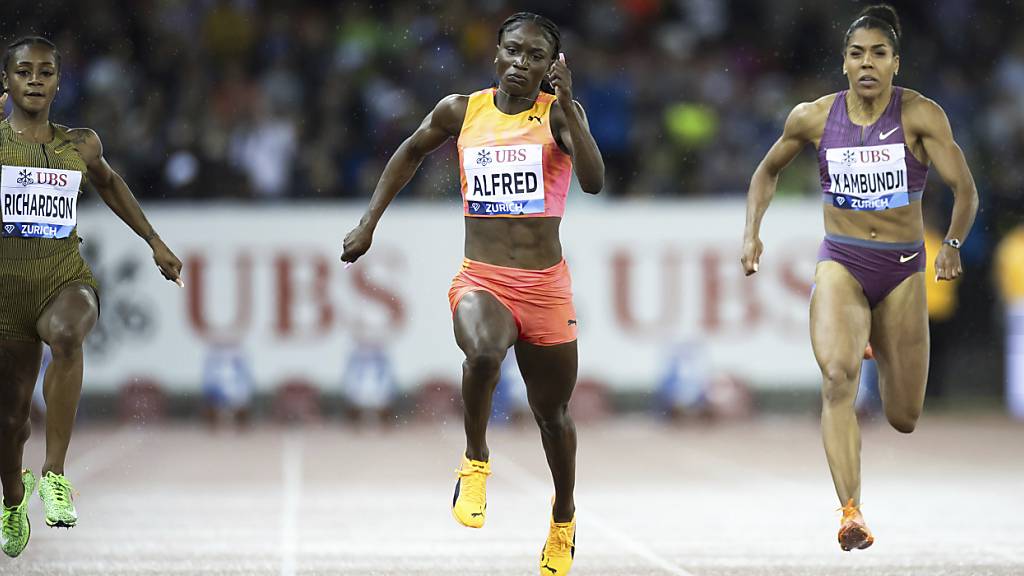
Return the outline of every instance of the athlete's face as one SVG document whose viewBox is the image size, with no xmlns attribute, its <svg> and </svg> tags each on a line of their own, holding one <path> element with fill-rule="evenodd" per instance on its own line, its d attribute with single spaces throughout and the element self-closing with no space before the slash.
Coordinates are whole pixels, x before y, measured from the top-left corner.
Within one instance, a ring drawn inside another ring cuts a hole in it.
<svg viewBox="0 0 1024 576">
<path fill-rule="evenodd" d="M 59 80 L 59 73 L 54 50 L 44 45 L 35 44 L 21 46 L 15 50 L 3 75 L 4 86 L 9 94 L 14 106 L 29 112 L 39 112 L 47 109 L 55 97 Z"/>
<path fill-rule="evenodd" d="M 899 69 L 899 56 L 895 54 L 893 47 L 887 35 L 880 30 L 868 28 L 859 28 L 853 32 L 844 52 L 843 70 L 849 81 L 850 89 L 862 97 L 869 98 L 877 97 L 892 85 L 894 76 Z"/>
<path fill-rule="evenodd" d="M 536 94 L 544 77 L 549 70 L 554 60 L 554 48 L 540 27 L 532 23 L 526 22 L 505 32 L 497 48 L 496 71 L 501 89 L 512 95 L 525 96 Z"/>
</svg>

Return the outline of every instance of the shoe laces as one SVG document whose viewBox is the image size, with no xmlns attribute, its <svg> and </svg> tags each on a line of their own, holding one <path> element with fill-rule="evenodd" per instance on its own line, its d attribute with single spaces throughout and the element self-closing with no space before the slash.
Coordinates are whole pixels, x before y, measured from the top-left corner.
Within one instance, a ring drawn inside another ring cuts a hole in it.
<svg viewBox="0 0 1024 576">
<path fill-rule="evenodd" d="M 544 550 L 545 554 L 549 556 L 554 555 L 563 555 L 569 552 L 573 544 L 570 535 L 568 526 L 560 526 L 552 525 Z"/>
<path fill-rule="evenodd" d="M 473 501 L 482 502 L 485 500 L 485 480 L 492 472 L 480 469 L 470 466 L 471 467 L 458 469 L 457 472 L 461 480 L 460 487 L 460 494 L 464 494 L 468 498 Z"/>
<path fill-rule="evenodd" d="M 18 506 L 10 507 L 2 506 L 2 519 L 0 523 L 2 523 L 2 533 L 5 541 L 8 541 L 20 538 L 22 534 L 22 523 L 15 518 L 18 514 Z"/>
<path fill-rule="evenodd" d="M 861 515 L 859 505 L 854 505 L 852 498 L 848 500 L 847 504 L 836 510 L 842 512 L 842 523 L 855 519 Z"/>
<path fill-rule="evenodd" d="M 53 499 L 60 504 L 67 504 L 71 502 L 73 489 L 70 483 L 64 475 L 49 473 L 47 475 L 48 482 L 51 484 Z"/>
</svg>

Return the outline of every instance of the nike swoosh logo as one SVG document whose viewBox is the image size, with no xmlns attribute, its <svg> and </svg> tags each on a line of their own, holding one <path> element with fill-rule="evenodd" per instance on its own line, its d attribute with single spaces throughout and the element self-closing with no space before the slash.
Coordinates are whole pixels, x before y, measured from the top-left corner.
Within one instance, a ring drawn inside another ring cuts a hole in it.
<svg viewBox="0 0 1024 576">
<path fill-rule="evenodd" d="M 899 130 L 899 127 L 896 127 L 887 132 L 883 132 L 879 134 L 879 140 L 885 140 L 891 135 L 898 130 Z"/>
<path fill-rule="evenodd" d="M 916 258 L 919 254 L 919 252 L 915 252 L 915 253 L 909 256 L 900 255 L 900 263 L 905 263 Z"/>
</svg>

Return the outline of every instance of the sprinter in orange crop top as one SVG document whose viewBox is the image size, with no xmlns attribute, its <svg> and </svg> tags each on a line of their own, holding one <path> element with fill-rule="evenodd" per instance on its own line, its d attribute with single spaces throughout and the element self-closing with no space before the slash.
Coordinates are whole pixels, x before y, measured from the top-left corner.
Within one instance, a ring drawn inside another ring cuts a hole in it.
<svg viewBox="0 0 1024 576">
<path fill-rule="evenodd" d="M 457 343 L 464 352 L 463 391 L 467 445 L 458 474 L 452 513 L 462 525 L 479 528 L 484 524 L 486 478 L 491 473 L 485 433 L 500 366 L 512 345 L 527 388 L 530 405 L 539 425 L 556 489 L 549 534 L 540 558 L 539 574 L 566 574 L 573 560 L 575 531 L 574 500 L 576 433 L 566 409 L 577 377 L 576 317 L 573 309 L 570 276 L 564 260 L 558 232 L 574 167 L 582 190 L 595 195 L 603 188 L 604 165 L 582 109 L 572 98 L 571 74 L 561 53 L 559 29 L 544 16 L 521 12 L 506 19 L 499 31 L 495 62 L 498 86 L 466 95 L 444 97 L 389 160 L 361 222 L 345 237 L 342 261 L 353 262 L 369 250 L 375 226 L 392 199 L 411 179 L 424 157 L 452 137 L 457 138 L 465 225 L 465 261 L 449 292 Z"/>
</svg>

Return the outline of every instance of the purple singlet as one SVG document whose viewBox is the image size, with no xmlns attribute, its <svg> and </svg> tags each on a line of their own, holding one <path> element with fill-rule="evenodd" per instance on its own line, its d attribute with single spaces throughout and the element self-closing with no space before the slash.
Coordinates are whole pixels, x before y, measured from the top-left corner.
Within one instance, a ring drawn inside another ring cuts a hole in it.
<svg viewBox="0 0 1024 576">
<path fill-rule="evenodd" d="M 860 126 L 853 123 L 848 116 L 846 102 L 847 90 L 838 93 L 828 115 L 818 151 L 821 182 L 824 202 L 841 209 L 876 211 L 905 206 L 920 200 L 927 177 L 928 167 L 917 160 L 907 146 L 901 119 L 903 88 L 894 87 L 890 101 L 880 118 L 871 126 Z"/>
</svg>

